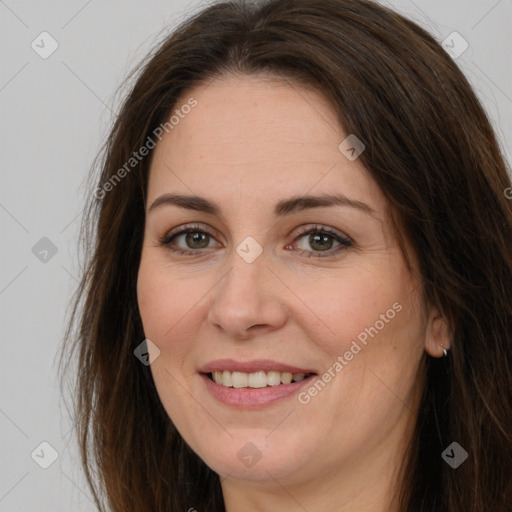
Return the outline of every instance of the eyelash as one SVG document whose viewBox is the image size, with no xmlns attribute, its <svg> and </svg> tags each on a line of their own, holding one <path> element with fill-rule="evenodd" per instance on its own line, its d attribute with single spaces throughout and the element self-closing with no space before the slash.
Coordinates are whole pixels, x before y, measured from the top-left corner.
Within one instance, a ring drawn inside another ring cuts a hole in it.
<svg viewBox="0 0 512 512">
<path fill-rule="evenodd" d="M 309 253 L 308 257 L 318 258 L 332 256 L 354 245 L 353 241 L 347 236 L 343 237 L 333 230 L 327 227 L 321 225 L 317 225 L 313 227 L 305 227 L 301 229 L 292 243 L 307 235 L 316 234 L 326 234 L 341 244 L 337 248 L 326 251 L 311 251 L 300 249 L 295 250 L 301 254 Z M 183 255 L 197 256 L 204 252 L 204 249 L 197 249 L 197 250 L 177 248 L 170 246 L 174 239 L 178 236 L 190 233 L 199 233 L 206 234 L 211 237 L 214 237 L 209 231 L 204 229 L 198 225 L 187 225 L 178 231 L 169 233 L 159 240 L 160 245 L 164 246 L 173 252 Z"/>
</svg>

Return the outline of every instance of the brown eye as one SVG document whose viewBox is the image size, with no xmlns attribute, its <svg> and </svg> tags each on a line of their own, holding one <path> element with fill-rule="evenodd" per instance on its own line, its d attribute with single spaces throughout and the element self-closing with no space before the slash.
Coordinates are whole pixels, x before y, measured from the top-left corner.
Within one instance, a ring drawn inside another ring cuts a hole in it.
<svg viewBox="0 0 512 512">
<path fill-rule="evenodd" d="M 210 243 L 214 238 L 210 233 L 200 226 L 193 226 L 186 226 L 176 231 L 174 231 L 166 235 L 160 242 L 161 245 L 165 246 L 171 251 L 183 254 L 195 255 L 204 252 L 201 250 L 208 248 Z"/>
<path fill-rule="evenodd" d="M 204 248 L 208 246 L 209 238 L 209 234 L 203 232 L 195 231 L 189 231 L 178 236 L 184 236 L 185 243 L 188 247 L 186 248 L 200 248 L 198 249 Z M 177 238 L 176 236 L 173 238 Z"/>
<path fill-rule="evenodd" d="M 298 248 L 301 254 L 309 253 L 309 257 L 317 257 L 330 256 L 339 252 L 353 245 L 352 241 L 347 237 L 345 237 L 329 228 L 321 226 L 316 226 L 301 233 L 295 240 L 293 245 L 298 245 L 299 241 L 304 239 L 303 246 Z M 318 254 L 316 253 L 326 253 L 324 254 Z"/>
</svg>

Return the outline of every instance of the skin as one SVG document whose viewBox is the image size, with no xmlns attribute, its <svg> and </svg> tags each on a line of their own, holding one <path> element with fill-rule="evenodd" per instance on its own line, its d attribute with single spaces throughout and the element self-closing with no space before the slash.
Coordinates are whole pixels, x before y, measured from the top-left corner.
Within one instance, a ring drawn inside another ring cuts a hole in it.
<svg viewBox="0 0 512 512">
<path fill-rule="evenodd" d="M 420 364 L 424 351 L 438 358 L 450 344 L 447 326 L 435 308 L 423 307 L 419 283 L 410 274 L 392 233 L 386 213 L 387 199 L 359 161 L 349 161 L 337 147 L 346 137 L 328 101 L 318 92 L 264 75 L 223 77 L 188 90 L 177 103 L 177 109 L 193 96 L 198 103 L 156 146 L 151 165 L 146 209 L 163 193 L 195 194 L 219 203 L 223 210 L 220 216 L 167 204 L 147 212 L 141 263 L 138 278 L 138 301 L 145 334 L 161 351 L 150 367 L 158 393 L 167 413 L 187 443 L 220 476 L 227 512 L 279 509 L 291 511 L 397 511 L 394 497 L 402 458 L 415 418 L 425 379 Z M 298 402 L 297 394 L 259 410 L 237 409 L 214 401 L 197 370 L 214 359 L 231 358 L 236 360 L 269 359 L 314 369 L 320 376 L 335 363 L 362 331 L 376 323 L 397 302 L 403 307 L 307 404 Z M 318 207 L 277 218 L 272 211 L 276 202 L 298 195 L 336 192 L 367 204 L 374 212 L 371 216 L 351 206 Z M 196 251 L 193 255 L 178 255 L 159 242 L 172 230 L 189 223 L 199 223 L 207 241 L 177 236 L 173 246 Z M 354 246 L 335 252 L 340 245 L 334 238 L 327 238 L 326 251 L 308 235 L 297 234 L 299 228 L 319 224 L 353 240 Z M 236 253 L 237 246 L 250 235 L 264 250 L 251 264 Z M 236 455 L 250 441 L 260 451 L 261 459 L 248 469 Z"/>
</svg>

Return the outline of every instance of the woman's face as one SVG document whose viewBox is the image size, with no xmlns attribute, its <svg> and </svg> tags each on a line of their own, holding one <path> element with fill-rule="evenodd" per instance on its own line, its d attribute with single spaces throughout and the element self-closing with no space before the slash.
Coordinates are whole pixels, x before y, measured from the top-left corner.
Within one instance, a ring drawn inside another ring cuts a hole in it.
<svg viewBox="0 0 512 512">
<path fill-rule="evenodd" d="M 149 178 L 145 234 L 138 280 L 138 299 L 145 335 L 160 351 L 153 350 L 152 375 L 163 406 L 186 442 L 214 471 L 237 479 L 293 485 L 334 474 L 339 475 L 378 468 L 381 474 L 391 468 L 414 418 L 423 381 L 419 369 L 428 334 L 428 317 L 421 307 L 418 283 L 412 279 L 390 229 L 384 194 L 361 166 L 353 139 L 338 147 L 350 135 L 341 131 L 332 108 L 320 94 L 289 83 L 244 76 L 220 80 L 188 90 L 175 107 L 179 114 L 154 151 Z"/>
</svg>

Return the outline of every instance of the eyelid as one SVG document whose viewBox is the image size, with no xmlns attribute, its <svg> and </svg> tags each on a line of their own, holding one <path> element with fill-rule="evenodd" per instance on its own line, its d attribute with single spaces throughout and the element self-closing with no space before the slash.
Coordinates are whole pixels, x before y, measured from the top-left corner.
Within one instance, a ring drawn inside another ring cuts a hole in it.
<svg viewBox="0 0 512 512">
<path fill-rule="evenodd" d="M 294 236 L 293 240 L 287 247 L 296 243 L 297 240 L 308 234 L 325 233 L 338 242 L 339 246 L 333 249 L 326 251 L 316 251 L 300 249 L 295 249 L 299 254 L 307 253 L 311 255 L 308 257 L 315 257 L 319 258 L 333 256 L 347 248 L 356 246 L 352 238 L 340 231 L 322 224 L 309 224 L 300 227 Z M 196 223 L 190 223 L 176 227 L 159 239 L 160 245 L 165 246 L 173 252 L 180 254 L 198 256 L 204 254 L 208 248 L 198 249 L 190 249 L 172 248 L 170 245 L 174 237 L 185 235 L 191 232 L 199 232 L 204 233 L 215 239 L 218 235 L 216 230 L 206 224 Z"/>
<path fill-rule="evenodd" d="M 211 236 L 220 237 L 217 231 L 213 228 L 207 224 L 197 223 L 190 223 L 188 224 L 181 225 L 165 233 L 159 240 L 162 243 L 168 241 L 177 235 L 185 234 L 189 231 L 194 231 L 205 232 Z"/>
<path fill-rule="evenodd" d="M 177 227 L 166 233 L 160 240 L 161 242 L 170 239 L 175 235 L 185 233 L 188 229 L 193 230 L 204 231 L 211 235 L 210 231 L 211 229 L 217 238 L 219 236 L 216 230 L 206 224 L 198 223 L 189 223 Z M 336 235 L 348 241 L 353 243 L 353 240 L 349 236 L 342 232 L 322 224 L 308 224 L 300 227 L 298 232 L 295 233 L 294 240 L 301 235 L 308 233 L 315 230 L 325 232 Z M 287 236 L 291 236 L 293 232 L 293 229 Z M 206 225 L 206 229 L 202 227 Z"/>
<path fill-rule="evenodd" d="M 294 250 L 302 255 L 306 255 L 306 257 L 314 259 L 319 259 L 339 256 L 343 251 L 349 248 L 356 248 L 356 244 L 353 242 L 352 238 L 334 228 L 321 224 L 310 225 L 312 224 L 299 228 L 299 232 L 295 235 L 293 242 L 286 247 L 288 247 L 295 244 L 302 238 L 307 235 L 319 234 L 326 234 L 337 242 L 338 246 L 326 251 L 318 251 L 299 249 Z"/>
<path fill-rule="evenodd" d="M 295 236 L 294 241 L 301 236 L 308 233 L 315 232 L 320 232 L 325 233 L 336 236 L 348 242 L 353 243 L 353 240 L 349 236 L 342 232 L 334 228 L 321 224 L 311 224 L 300 227 Z"/>
</svg>

